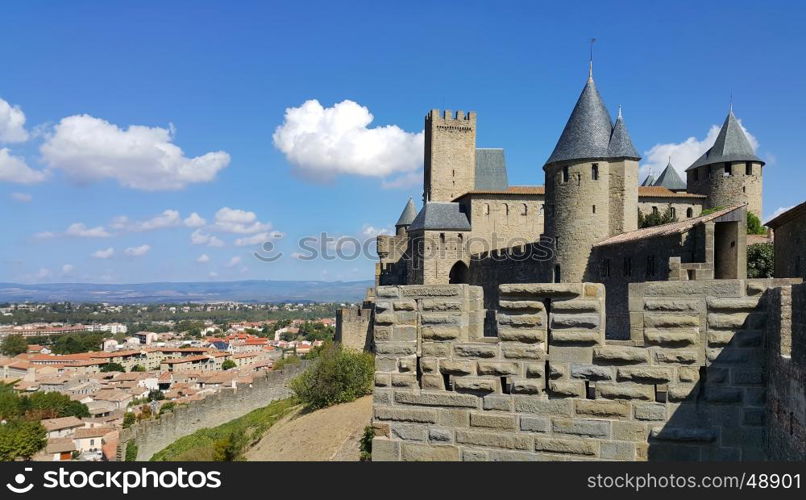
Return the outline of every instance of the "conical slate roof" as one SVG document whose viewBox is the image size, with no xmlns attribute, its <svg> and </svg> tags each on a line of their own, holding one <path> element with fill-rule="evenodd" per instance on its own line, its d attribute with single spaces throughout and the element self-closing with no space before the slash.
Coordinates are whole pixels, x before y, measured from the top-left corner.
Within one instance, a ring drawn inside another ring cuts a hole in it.
<svg viewBox="0 0 806 500">
<path fill-rule="evenodd" d="M 653 186 L 655 181 L 655 177 L 650 173 L 644 180 L 641 184 L 641 186 Z"/>
<path fill-rule="evenodd" d="M 409 226 L 413 222 L 417 215 L 417 211 L 411 197 L 409 199 L 395 226 L 397 227 L 404 226 Z"/>
<path fill-rule="evenodd" d="M 725 162 L 732 162 L 749 161 L 765 163 L 756 156 L 745 134 L 731 110 L 725 120 L 713 146 L 707 151 L 687 169 L 687 171 L 701 166 Z"/>
<path fill-rule="evenodd" d="M 635 149 L 627 130 L 620 109 L 619 114 L 612 131 L 608 148 L 608 157 L 613 158 L 627 158 L 640 159 L 640 157 Z"/>
<path fill-rule="evenodd" d="M 664 187 L 672 191 L 682 191 L 686 190 L 687 186 L 676 170 L 669 160 L 669 162 L 664 170 L 652 185 Z"/>
<path fill-rule="evenodd" d="M 555 148 L 546 163 L 547 164 L 571 160 L 621 158 L 626 157 L 639 159 L 633 146 L 621 116 L 614 127 L 609 113 L 597 89 L 593 79 L 590 75 L 587 81 Z"/>
</svg>

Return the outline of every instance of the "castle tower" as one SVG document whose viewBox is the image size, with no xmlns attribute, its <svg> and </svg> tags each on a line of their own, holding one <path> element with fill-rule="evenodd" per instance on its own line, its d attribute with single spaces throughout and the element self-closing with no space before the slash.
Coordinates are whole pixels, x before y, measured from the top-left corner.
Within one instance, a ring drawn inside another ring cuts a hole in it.
<svg viewBox="0 0 806 500">
<path fill-rule="evenodd" d="M 615 125 L 611 121 L 610 115 L 597 89 L 591 73 L 552 154 L 544 166 L 546 191 L 546 235 L 555 239 L 555 253 L 551 276 L 546 277 L 558 282 L 577 282 L 585 280 L 588 273 L 590 252 L 595 243 L 612 235 L 637 229 L 637 215 L 638 155 L 632 143 L 620 112 Z"/>
<path fill-rule="evenodd" d="M 674 192 L 686 191 L 687 186 L 671 163 L 671 159 L 670 157 L 668 164 L 658 178 L 654 181 L 653 186 L 664 187 Z"/>
<path fill-rule="evenodd" d="M 452 201 L 457 197 L 474 189 L 475 185 L 476 151 L 476 113 L 459 111 L 454 115 L 452 111 L 431 110 L 425 118 L 425 150 L 424 201 L 447 202 Z"/>
<path fill-rule="evenodd" d="M 408 228 L 417 216 L 417 210 L 411 198 L 409 199 L 395 226 L 396 230 L 396 235 L 401 236 L 405 235 Z"/>
<path fill-rule="evenodd" d="M 721 129 L 713 146 L 691 165 L 687 170 L 687 192 L 706 195 L 706 208 L 726 207 L 743 203 L 748 203 L 748 210 L 760 218 L 762 213 L 762 169 L 765 163 L 755 155 L 751 145 L 731 109 Z"/>
</svg>

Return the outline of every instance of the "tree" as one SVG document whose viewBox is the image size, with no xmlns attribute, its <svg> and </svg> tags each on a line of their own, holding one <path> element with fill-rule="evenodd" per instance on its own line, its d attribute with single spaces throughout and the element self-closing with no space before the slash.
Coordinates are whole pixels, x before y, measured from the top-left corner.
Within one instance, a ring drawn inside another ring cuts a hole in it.
<svg viewBox="0 0 806 500">
<path fill-rule="evenodd" d="M 159 410 L 158 415 L 161 415 L 168 411 L 172 411 L 176 406 L 176 402 L 171 401 L 162 405 Z"/>
<path fill-rule="evenodd" d="M 111 362 L 104 365 L 100 367 L 100 372 L 125 372 L 125 368 L 120 364 L 115 362 Z"/>
<path fill-rule="evenodd" d="M 150 391 L 149 391 L 147 399 L 149 400 L 147 401 L 160 401 L 165 399 L 165 396 L 163 392 L 158 389 L 154 389 Z"/>
<path fill-rule="evenodd" d="M 771 243 L 760 243 L 747 246 L 747 278 L 766 278 L 773 277 L 774 269 L 774 245 Z"/>
<path fill-rule="evenodd" d="M 85 404 L 79 402 L 72 399 L 67 395 L 56 392 L 35 392 L 30 395 L 21 397 L 21 407 L 26 417 L 35 419 L 54 418 L 73 416 L 80 418 L 90 416 L 88 408 Z"/>
<path fill-rule="evenodd" d="M 133 412 L 126 412 L 124 416 L 123 423 L 123 428 L 129 428 L 135 423 L 137 419 Z"/>
<path fill-rule="evenodd" d="M 29 459 L 46 445 L 47 441 L 46 432 L 45 428 L 37 421 L 14 420 L 0 425 L 0 461 L 13 461 L 19 459 Z"/>
<path fill-rule="evenodd" d="M 147 370 L 142 365 L 138 364 L 136 365 L 135 365 L 131 368 L 130 372 L 144 372 Z"/>
<path fill-rule="evenodd" d="M 318 357 L 312 366 L 291 381 L 289 386 L 302 401 L 311 409 L 323 408 L 335 404 L 352 401 L 361 396 L 371 393 L 374 379 L 374 357 L 370 354 L 344 348 L 339 344 L 329 343 L 320 352 Z"/>
<path fill-rule="evenodd" d="M 0 352 L 8 356 L 15 356 L 27 352 L 28 347 L 27 342 L 22 335 L 9 335 L 5 337 L 0 345 Z"/>
<path fill-rule="evenodd" d="M 236 367 L 236 363 L 232 360 L 228 359 L 223 362 L 221 366 L 222 370 L 228 370 Z"/>
<path fill-rule="evenodd" d="M 638 224 L 639 228 L 643 228 L 656 226 L 670 223 L 678 221 L 671 207 L 668 207 L 662 214 L 658 211 L 653 211 L 649 214 L 645 216 L 641 210 L 638 211 Z"/>
<path fill-rule="evenodd" d="M 762 224 L 758 216 L 753 213 L 748 211 L 747 214 L 747 234 L 758 235 L 763 235 L 767 233 L 766 228 Z"/>
</svg>

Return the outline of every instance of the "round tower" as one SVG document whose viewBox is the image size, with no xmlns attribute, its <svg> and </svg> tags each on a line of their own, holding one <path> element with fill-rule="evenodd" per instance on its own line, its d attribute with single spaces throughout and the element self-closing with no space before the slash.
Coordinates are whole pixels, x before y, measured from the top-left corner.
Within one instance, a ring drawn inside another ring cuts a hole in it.
<svg viewBox="0 0 806 500">
<path fill-rule="evenodd" d="M 731 110 L 725 120 L 713 146 L 691 165 L 687 170 L 687 192 L 706 195 L 706 208 L 727 207 L 746 203 L 749 211 L 762 218 L 762 169 L 765 163 L 756 156 L 751 145 L 739 123 Z"/>
<path fill-rule="evenodd" d="M 545 279 L 557 282 L 578 282 L 594 278 L 588 274 L 590 253 L 596 243 L 610 236 L 637 228 L 638 155 L 629 137 L 620 112 L 614 125 L 590 75 L 584 88 L 552 154 L 544 166 L 546 198 L 546 235 L 555 239 L 555 255 Z"/>
</svg>

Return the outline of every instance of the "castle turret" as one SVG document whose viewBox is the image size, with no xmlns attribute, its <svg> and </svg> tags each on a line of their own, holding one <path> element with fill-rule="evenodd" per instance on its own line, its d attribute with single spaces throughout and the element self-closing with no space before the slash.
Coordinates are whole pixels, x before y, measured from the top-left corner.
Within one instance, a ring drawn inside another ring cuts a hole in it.
<svg viewBox="0 0 806 500">
<path fill-rule="evenodd" d="M 544 166 L 546 190 L 546 235 L 555 238 L 555 252 L 552 281 L 577 282 L 585 279 L 591 249 L 595 243 L 609 236 L 637 228 L 637 193 L 639 156 L 632 143 L 620 112 L 614 125 L 591 74 L 582 92 L 553 152 Z"/>
<path fill-rule="evenodd" d="M 400 236 L 404 235 L 406 231 L 411 224 L 415 219 L 417 215 L 417 211 L 412 199 L 410 197 L 395 226 L 397 235 Z"/>
<path fill-rule="evenodd" d="M 652 185 L 655 186 L 664 187 L 674 192 L 686 191 L 687 186 L 671 163 L 671 158 L 664 170 Z"/>
<path fill-rule="evenodd" d="M 424 201 L 449 202 L 461 195 L 473 190 L 475 186 L 476 154 L 476 113 L 459 111 L 454 114 L 450 111 L 431 110 L 425 118 L 425 148 Z"/>
<path fill-rule="evenodd" d="M 706 208 L 725 207 L 747 202 L 749 211 L 760 217 L 762 213 L 762 170 L 764 163 L 755 153 L 740 124 L 731 110 L 725 120 L 713 146 L 691 165 L 687 170 L 687 192 L 706 195 Z"/>
</svg>

